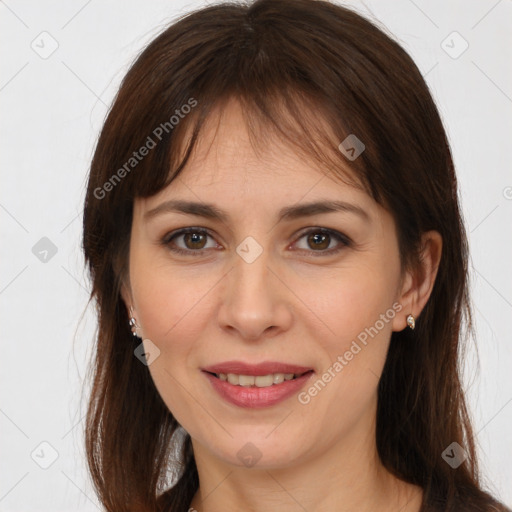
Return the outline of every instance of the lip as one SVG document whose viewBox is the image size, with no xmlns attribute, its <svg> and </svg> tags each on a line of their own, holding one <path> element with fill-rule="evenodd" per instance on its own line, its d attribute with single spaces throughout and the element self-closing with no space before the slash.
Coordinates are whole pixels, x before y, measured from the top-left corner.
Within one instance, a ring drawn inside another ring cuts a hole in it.
<svg viewBox="0 0 512 512">
<path fill-rule="evenodd" d="M 241 375 L 256 376 L 263 376 L 275 373 L 287 373 L 302 374 L 311 370 L 314 368 L 297 365 L 272 361 L 266 361 L 256 364 L 250 364 L 239 361 L 227 361 L 202 368 L 203 371 L 217 374 L 222 373 L 228 374 L 229 373 Z"/>
<path fill-rule="evenodd" d="M 291 396 L 296 394 L 311 378 L 316 373 L 312 370 L 294 379 L 282 382 L 282 383 L 260 388 L 256 387 L 247 387 L 231 384 L 227 381 L 222 380 L 206 370 L 202 372 L 210 382 L 213 388 L 223 399 L 232 404 L 244 408 L 263 408 L 272 406 L 285 400 Z M 280 372 L 267 372 L 270 373 L 282 373 Z"/>
</svg>

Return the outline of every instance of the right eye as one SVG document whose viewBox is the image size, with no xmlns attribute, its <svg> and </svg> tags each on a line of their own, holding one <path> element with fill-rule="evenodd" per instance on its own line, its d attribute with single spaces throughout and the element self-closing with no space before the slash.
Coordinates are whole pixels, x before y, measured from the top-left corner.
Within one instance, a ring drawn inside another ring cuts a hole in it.
<svg viewBox="0 0 512 512">
<path fill-rule="evenodd" d="M 189 227 L 172 232 L 167 234 L 162 238 L 161 243 L 166 246 L 172 251 L 180 254 L 197 256 L 201 254 L 205 248 L 205 242 L 207 241 L 207 237 L 211 237 L 210 233 L 203 228 Z M 181 238 L 186 247 L 182 247 L 176 246 L 175 240 L 179 240 Z M 215 244 L 213 247 L 217 247 Z"/>
</svg>

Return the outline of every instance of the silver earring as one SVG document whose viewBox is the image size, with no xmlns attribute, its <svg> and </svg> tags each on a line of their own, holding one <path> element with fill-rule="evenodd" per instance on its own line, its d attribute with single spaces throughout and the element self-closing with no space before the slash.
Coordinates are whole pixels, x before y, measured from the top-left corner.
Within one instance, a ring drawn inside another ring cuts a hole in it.
<svg viewBox="0 0 512 512">
<path fill-rule="evenodd" d="M 133 307 L 130 307 L 130 316 L 129 325 L 130 325 L 133 336 L 138 337 L 140 337 L 138 333 L 138 329 L 140 329 L 140 325 L 137 324 L 136 320 L 133 315 Z"/>
<path fill-rule="evenodd" d="M 409 314 L 406 319 L 408 327 L 410 327 L 412 331 L 413 330 L 415 329 L 415 319 L 412 314 Z"/>
</svg>

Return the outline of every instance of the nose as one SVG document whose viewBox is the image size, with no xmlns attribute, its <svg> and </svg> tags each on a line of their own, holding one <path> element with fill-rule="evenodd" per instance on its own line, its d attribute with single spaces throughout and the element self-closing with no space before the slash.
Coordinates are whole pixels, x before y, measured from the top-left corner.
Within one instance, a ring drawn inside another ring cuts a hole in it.
<svg viewBox="0 0 512 512">
<path fill-rule="evenodd" d="M 289 329 L 293 320 L 290 301 L 292 293 L 278 276 L 278 271 L 269 259 L 267 250 L 263 250 L 258 258 L 250 263 L 235 253 L 233 260 L 234 267 L 227 274 L 221 285 L 221 303 L 218 313 L 219 324 L 222 329 L 228 331 L 231 335 L 235 334 L 241 339 L 249 341 L 256 341 L 268 337 L 272 337 Z"/>
</svg>

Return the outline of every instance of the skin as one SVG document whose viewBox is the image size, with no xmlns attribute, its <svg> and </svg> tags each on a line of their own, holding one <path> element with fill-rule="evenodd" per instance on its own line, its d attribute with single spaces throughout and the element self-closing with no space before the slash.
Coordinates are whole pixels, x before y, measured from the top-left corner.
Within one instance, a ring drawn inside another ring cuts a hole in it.
<svg viewBox="0 0 512 512">
<path fill-rule="evenodd" d="M 414 271 L 401 273 L 395 222 L 391 215 L 360 189 L 335 181 L 275 137 L 262 154 L 253 151 L 238 104 L 232 100 L 222 111 L 221 121 L 212 114 L 190 161 L 182 175 L 154 197 L 135 200 L 130 249 L 129 280 L 121 294 L 140 325 L 139 333 L 149 351 L 155 344 L 161 352 L 148 367 L 160 395 L 176 419 L 191 436 L 201 485 L 190 506 L 199 512 L 217 512 L 222 510 L 346 512 L 385 511 L 417 512 L 420 508 L 422 490 L 397 479 L 383 468 L 376 452 L 375 431 L 378 380 L 382 371 L 392 331 L 404 330 L 409 312 L 417 319 L 431 294 L 440 258 L 442 241 L 438 231 L 425 232 L 422 265 Z M 356 337 L 389 310 L 395 313 L 330 382 L 305 405 L 294 396 L 265 409 L 245 409 L 225 402 L 212 388 L 200 367 L 237 358 L 248 362 L 277 361 L 299 364 L 316 369 L 315 381 L 347 351 Z M 281 207 L 323 199 L 343 200 L 362 207 L 369 215 L 369 222 L 350 212 L 325 213 L 277 223 L 277 212 Z M 230 215 L 226 222 L 180 213 L 167 212 L 145 221 L 143 214 L 168 200 L 176 198 L 215 204 Z M 201 227 L 211 231 L 206 239 L 193 240 L 182 235 L 169 244 L 201 254 L 178 255 L 159 242 L 165 235 L 184 227 Z M 303 232 L 318 227 L 332 229 L 349 237 L 353 243 L 346 247 L 332 235 L 319 247 Z M 256 260 L 249 264 L 237 254 L 236 247 L 249 235 L 264 249 Z M 255 465 L 247 468 L 236 453 L 250 441 L 262 455 Z M 322 253 L 338 246 L 342 250 L 329 256 Z"/>
</svg>

